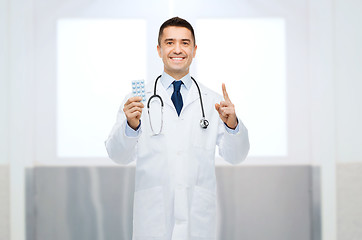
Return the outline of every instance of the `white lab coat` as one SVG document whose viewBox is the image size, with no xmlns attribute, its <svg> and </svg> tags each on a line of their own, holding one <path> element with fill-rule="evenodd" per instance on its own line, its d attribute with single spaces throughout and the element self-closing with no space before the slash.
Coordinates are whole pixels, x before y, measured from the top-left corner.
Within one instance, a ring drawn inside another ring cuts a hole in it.
<svg viewBox="0 0 362 240">
<path fill-rule="evenodd" d="M 164 102 L 162 135 L 152 136 L 146 105 L 149 97 L 153 94 L 153 82 L 146 86 L 146 94 L 147 98 L 141 119 L 141 132 L 138 137 L 132 138 L 125 135 L 126 120 L 122 104 L 118 113 L 117 121 L 106 141 L 106 147 L 110 158 L 118 163 L 127 164 L 136 160 L 136 170 L 133 223 L 133 240 L 210 240 L 216 238 L 216 188 L 215 165 L 215 148 L 218 144 L 220 154 L 225 160 L 233 164 L 239 163 L 245 159 L 249 150 L 248 132 L 239 118 L 239 132 L 235 134 L 229 134 L 214 107 L 215 103 L 219 103 L 222 97 L 201 84 L 200 85 L 206 118 L 210 124 L 207 129 L 200 128 L 201 110 L 198 91 L 196 86 L 193 82 L 184 103 L 180 116 L 178 116 L 170 97 L 159 81 L 157 88 L 157 92 L 162 98 Z"/>
</svg>

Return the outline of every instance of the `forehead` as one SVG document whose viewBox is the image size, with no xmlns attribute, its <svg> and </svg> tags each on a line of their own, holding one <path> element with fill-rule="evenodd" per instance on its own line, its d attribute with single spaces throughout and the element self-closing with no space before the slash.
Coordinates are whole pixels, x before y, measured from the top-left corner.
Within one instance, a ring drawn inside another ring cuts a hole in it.
<svg viewBox="0 0 362 240">
<path fill-rule="evenodd" d="M 184 27 L 170 26 L 163 29 L 163 30 L 161 38 L 162 40 L 167 39 L 189 39 L 191 42 L 192 40 L 192 34 L 190 30 Z"/>
</svg>

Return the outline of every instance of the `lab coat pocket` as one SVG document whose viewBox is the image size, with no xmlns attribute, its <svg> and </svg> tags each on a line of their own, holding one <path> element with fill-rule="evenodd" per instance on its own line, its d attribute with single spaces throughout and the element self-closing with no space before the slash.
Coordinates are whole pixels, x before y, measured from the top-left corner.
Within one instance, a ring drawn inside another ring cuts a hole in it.
<svg viewBox="0 0 362 240">
<path fill-rule="evenodd" d="M 202 129 L 199 125 L 196 127 L 194 127 L 193 131 L 192 144 L 194 147 L 210 150 L 214 149 L 215 145 L 215 144 L 213 141 L 213 139 L 210 134 L 210 129 Z"/>
<path fill-rule="evenodd" d="M 195 237 L 208 238 L 215 238 L 216 220 L 216 194 L 201 187 L 195 186 L 194 190 L 190 215 L 190 228 L 191 236 Z"/>
<path fill-rule="evenodd" d="M 153 187 L 153 188 L 142 190 L 135 192 L 134 203 L 134 218 L 133 220 L 134 224 L 133 228 L 134 236 L 143 237 L 161 237 L 165 235 L 166 229 L 165 223 L 166 219 L 165 220 L 164 200 L 163 196 L 164 196 L 162 187 Z"/>
</svg>

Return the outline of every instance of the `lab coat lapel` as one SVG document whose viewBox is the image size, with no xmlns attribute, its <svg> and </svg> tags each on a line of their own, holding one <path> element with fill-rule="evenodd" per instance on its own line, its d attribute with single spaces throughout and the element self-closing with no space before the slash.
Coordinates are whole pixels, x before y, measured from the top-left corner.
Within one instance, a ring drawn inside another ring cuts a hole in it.
<svg viewBox="0 0 362 240">
<path fill-rule="evenodd" d="M 183 108 L 182 110 L 186 109 L 190 104 L 199 99 L 199 95 L 198 90 L 194 82 L 191 86 L 189 92 L 186 99 L 185 98 Z"/>
</svg>

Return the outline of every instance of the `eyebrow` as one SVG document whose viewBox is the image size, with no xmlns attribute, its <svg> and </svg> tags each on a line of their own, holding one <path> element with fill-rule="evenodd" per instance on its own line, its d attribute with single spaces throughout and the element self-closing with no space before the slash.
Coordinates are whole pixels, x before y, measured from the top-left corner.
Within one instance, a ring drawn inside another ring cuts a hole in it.
<svg viewBox="0 0 362 240">
<path fill-rule="evenodd" d="M 164 42 L 173 41 L 177 40 L 173 38 L 167 38 L 169 39 L 165 39 Z M 190 42 L 192 41 L 189 39 L 181 39 L 181 41 L 185 41 Z"/>
</svg>

